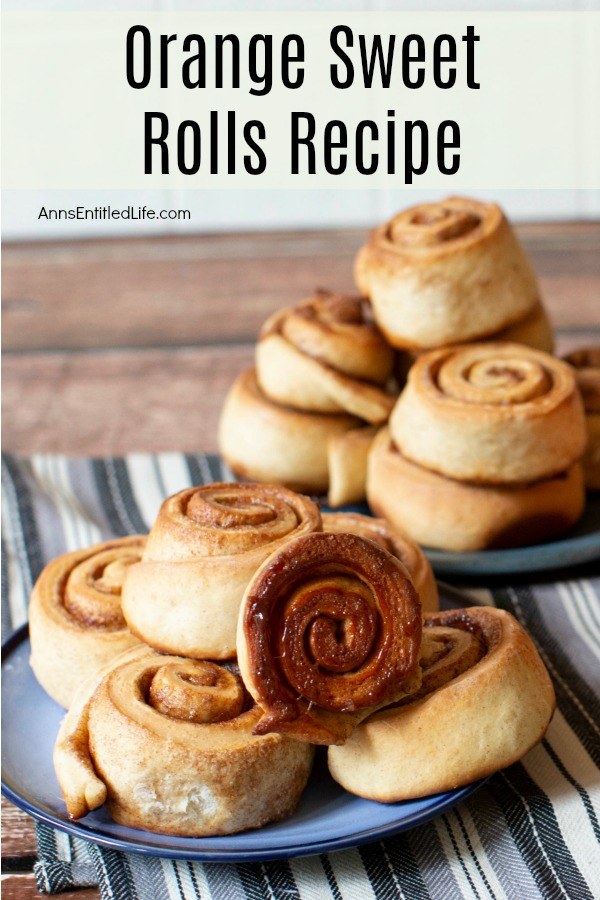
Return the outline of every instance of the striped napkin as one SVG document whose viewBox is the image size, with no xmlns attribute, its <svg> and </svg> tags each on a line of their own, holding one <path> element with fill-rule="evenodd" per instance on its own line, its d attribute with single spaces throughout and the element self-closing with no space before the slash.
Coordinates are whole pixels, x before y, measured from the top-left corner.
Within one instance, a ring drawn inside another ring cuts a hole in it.
<svg viewBox="0 0 600 900">
<path fill-rule="evenodd" d="M 56 894 L 79 886 L 98 884 L 103 898 L 152 900 L 202 898 L 218 900 L 292 900 L 390 898 L 449 900 L 453 898 L 571 898 L 581 900 L 600 898 L 600 582 L 600 578 L 524 586 L 506 586 L 487 593 L 489 601 L 513 613 L 531 634 L 554 680 L 559 705 L 545 740 L 520 762 L 490 779 L 472 798 L 427 824 L 372 845 L 314 857 L 253 864 L 204 864 L 148 858 L 99 848 L 44 826 L 37 826 L 39 859 L 35 867 L 40 891 Z M 38 455 L 29 459 L 3 458 L 2 625 L 4 636 L 26 620 L 29 592 L 43 565 L 53 556 L 118 535 L 147 531 L 164 497 L 187 486 L 215 480 L 231 480 L 231 473 L 216 457 L 178 454 L 136 454 L 121 458 L 87 460 Z"/>
</svg>

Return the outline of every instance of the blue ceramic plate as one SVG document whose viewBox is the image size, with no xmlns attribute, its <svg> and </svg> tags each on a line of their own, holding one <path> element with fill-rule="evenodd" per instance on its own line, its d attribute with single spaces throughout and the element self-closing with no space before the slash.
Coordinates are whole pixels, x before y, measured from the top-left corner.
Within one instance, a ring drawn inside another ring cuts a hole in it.
<svg viewBox="0 0 600 900">
<path fill-rule="evenodd" d="M 437 575 L 464 575 L 471 576 L 504 575 L 567 568 L 600 559 L 600 494 L 588 496 L 584 514 L 576 526 L 561 539 L 542 544 L 512 549 L 494 550 L 465 553 L 446 551 L 423 547 Z M 370 511 L 366 504 L 359 504 L 344 509 L 370 515 Z"/>
<path fill-rule="evenodd" d="M 205 861 L 261 861 L 320 853 L 368 842 L 426 822 L 474 792 L 483 782 L 478 782 L 458 790 L 414 801 L 387 805 L 363 800 L 344 791 L 329 777 L 324 751 L 319 751 L 314 769 L 297 811 L 289 820 L 254 831 L 225 837 L 194 839 L 158 835 L 117 825 L 102 808 L 74 824 L 68 820 L 52 765 L 52 747 L 64 711 L 45 694 L 36 681 L 29 664 L 30 645 L 25 625 L 11 637 L 3 647 L 2 670 L 2 792 L 11 801 L 37 819 L 76 836 L 112 848 L 147 855 Z"/>
</svg>

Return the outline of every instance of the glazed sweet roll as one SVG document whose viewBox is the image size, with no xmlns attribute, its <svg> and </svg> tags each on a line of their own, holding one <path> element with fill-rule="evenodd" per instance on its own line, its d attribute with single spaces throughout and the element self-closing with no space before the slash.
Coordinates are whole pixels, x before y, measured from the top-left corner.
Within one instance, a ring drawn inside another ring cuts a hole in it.
<svg viewBox="0 0 600 900">
<path fill-rule="evenodd" d="M 327 513 L 322 515 L 323 531 L 335 533 L 352 533 L 369 540 L 373 541 L 398 558 L 406 568 L 419 595 L 423 612 L 437 611 L 440 607 L 437 586 L 430 563 L 418 544 L 405 534 L 383 519 L 375 519 L 371 517 L 354 513 Z"/>
<path fill-rule="evenodd" d="M 120 656 L 104 673 L 99 684 L 84 687 L 62 724 L 54 750 L 55 769 L 70 817 L 76 819 L 105 804 L 110 814 L 120 824 L 165 834 L 195 836 L 227 834 L 261 826 L 293 814 L 312 767 L 312 747 L 275 734 L 257 736 L 252 732 L 262 713 L 251 701 L 235 668 L 204 661 L 165 656 L 143 647 Z"/>
<path fill-rule="evenodd" d="M 587 347 L 574 352 L 564 358 L 575 369 L 577 385 L 581 393 L 585 410 L 588 439 L 588 444 L 583 462 L 586 486 L 591 490 L 600 490 L 600 347 Z"/>
<path fill-rule="evenodd" d="M 540 303 L 537 282 L 529 261 L 499 206 L 466 198 L 449 198 L 439 203 L 426 203 L 407 209 L 373 231 L 367 243 L 358 254 L 355 265 L 355 279 L 359 290 L 371 300 L 376 321 L 390 343 L 399 348 L 429 348 L 487 337 L 527 318 Z"/>
<path fill-rule="evenodd" d="M 123 591 L 123 612 L 132 631 L 150 646 L 163 651 L 196 658 L 226 659 L 235 655 L 236 623 L 244 589 L 265 558 L 291 538 L 322 529 L 318 507 L 309 499 L 277 485 L 214 483 L 181 491 L 165 501 L 151 530 L 141 562 L 130 568 Z"/>
<path fill-rule="evenodd" d="M 259 734 L 278 732 L 312 744 L 342 743 L 360 720 L 377 708 L 414 691 L 420 683 L 419 652 L 421 637 L 421 605 L 409 574 L 397 558 L 373 542 L 349 533 L 318 533 L 295 539 L 268 557 L 246 589 L 238 625 L 238 661 L 245 685 L 264 712 L 254 729 Z"/>
<path fill-rule="evenodd" d="M 65 553 L 50 562 L 41 573 L 33 589 L 29 607 L 29 624 L 31 647 L 31 665 L 38 681 L 50 696 L 63 707 L 68 708 L 79 685 L 113 658 L 139 642 L 128 628 L 121 609 L 121 591 L 127 570 L 141 558 L 145 540 L 141 535 L 106 542 L 84 550 Z"/>
<path fill-rule="evenodd" d="M 509 613 L 493 608 L 473 608 L 425 615 L 422 655 L 422 686 L 417 693 L 374 715 L 358 726 L 344 746 L 329 747 L 328 760 L 331 774 L 344 788 L 362 797 L 383 802 L 396 802 L 452 790 L 493 773 L 517 761 L 544 736 L 556 704 L 551 680 L 529 636 Z"/>
</svg>

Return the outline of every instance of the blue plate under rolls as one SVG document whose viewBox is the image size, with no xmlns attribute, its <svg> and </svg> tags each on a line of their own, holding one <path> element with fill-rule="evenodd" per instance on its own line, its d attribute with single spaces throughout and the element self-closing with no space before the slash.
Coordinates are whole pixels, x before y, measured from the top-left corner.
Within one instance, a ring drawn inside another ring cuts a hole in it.
<svg viewBox="0 0 600 900">
<path fill-rule="evenodd" d="M 232 836 L 205 838 L 185 838 L 154 834 L 116 824 L 102 808 L 75 822 L 69 821 L 52 766 L 52 748 L 64 712 L 39 686 L 29 665 L 30 650 L 27 627 L 23 626 L 3 646 L 2 673 L 2 792 L 11 801 L 37 819 L 75 836 L 123 851 L 162 857 L 217 862 L 262 861 L 308 855 L 340 849 L 375 840 L 426 822 L 474 792 L 484 782 L 477 782 L 461 789 L 418 800 L 391 804 L 379 804 L 350 795 L 333 781 L 327 770 L 325 751 L 318 751 L 314 769 L 296 814 L 286 821 Z"/>
<path fill-rule="evenodd" d="M 437 575 L 491 576 L 516 574 L 574 567 L 600 559 L 600 493 L 588 494 L 585 511 L 579 522 L 563 538 L 545 543 L 510 549 L 464 552 L 445 551 L 426 547 L 423 548 Z M 364 503 L 345 507 L 344 510 L 371 515 L 368 505 Z"/>
</svg>

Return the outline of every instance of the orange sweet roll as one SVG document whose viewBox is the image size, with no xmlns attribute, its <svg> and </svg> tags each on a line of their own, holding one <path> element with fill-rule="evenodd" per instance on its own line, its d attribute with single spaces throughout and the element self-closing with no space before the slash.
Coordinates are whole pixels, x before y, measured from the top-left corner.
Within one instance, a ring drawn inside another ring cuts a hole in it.
<svg viewBox="0 0 600 900">
<path fill-rule="evenodd" d="M 295 539 L 268 557 L 247 588 L 238 621 L 238 661 L 244 682 L 263 712 L 254 733 L 279 733 L 316 744 L 342 743 L 362 719 L 375 709 L 414 691 L 420 684 L 419 654 L 422 628 L 420 600 L 408 572 L 397 558 L 373 542 L 349 533 L 318 533 Z"/>
<path fill-rule="evenodd" d="M 196 658 L 226 659 L 235 655 L 236 622 L 245 587 L 266 557 L 291 538 L 321 529 L 320 511 L 310 499 L 278 485 L 259 484 L 214 483 L 180 491 L 164 502 L 148 537 L 147 545 L 141 561 L 130 568 L 123 591 L 123 612 L 132 631 L 149 645 L 163 651 Z"/>
<path fill-rule="evenodd" d="M 391 344 L 399 348 L 418 350 L 484 338 L 525 320 L 540 304 L 539 290 L 530 262 L 502 211 L 496 204 L 455 197 L 436 203 L 425 203 L 405 210 L 372 232 L 366 245 L 360 250 L 355 263 L 355 279 L 360 292 L 370 299 L 377 324 Z"/>
<path fill-rule="evenodd" d="M 600 490 L 600 347 L 586 347 L 571 353 L 563 358 L 575 369 L 575 375 L 578 387 L 581 394 L 585 410 L 588 436 L 588 445 L 583 461 L 586 487 L 591 490 Z"/>
<path fill-rule="evenodd" d="M 448 477 L 466 481 L 503 484 L 529 482 L 563 473 L 580 460 L 585 449 L 586 437 L 583 407 L 572 370 L 567 364 L 549 355 L 517 344 L 481 343 L 437 350 L 423 355 L 410 370 L 407 383 L 390 418 L 390 430 L 395 444 L 407 459 Z"/>
<path fill-rule="evenodd" d="M 382 802 L 397 802 L 455 789 L 513 764 L 544 737 L 556 704 L 551 680 L 529 636 L 509 613 L 493 608 L 475 608 L 425 615 L 421 661 L 422 686 L 415 694 L 371 716 L 357 727 L 344 746 L 329 747 L 328 760 L 331 774 L 344 788 L 363 797 Z"/>
<path fill-rule="evenodd" d="M 128 569 L 141 558 L 146 537 L 132 536 L 105 542 L 83 550 L 62 554 L 45 567 L 34 586 L 29 607 L 29 624 L 31 647 L 31 664 L 37 679 L 48 694 L 62 706 L 68 708 L 79 685 L 111 659 L 139 642 L 128 628 L 121 609 L 121 590 Z"/>
<path fill-rule="evenodd" d="M 585 498 L 582 466 L 577 462 L 559 475 L 527 483 L 495 484 L 477 483 L 453 479 L 408 460 L 395 444 L 386 428 L 381 430 L 374 443 L 368 462 L 367 493 L 369 504 L 374 513 L 387 519 L 421 545 L 457 552 L 464 552 L 522 546 L 538 543 L 558 537 L 574 525 L 583 513 Z"/>
<path fill-rule="evenodd" d="M 265 396 L 279 404 L 308 412 L 325 413 L 347 413 L 372 424 L 379 424 L 387 420 L 395 399 L 385 388 L 392 371 L 393 353 L 374 324 L 368 320 L 366 303 L 362 298 L 319 291 L 295 307 L 283 310 L 272 316 L 262 329 L 256 349 L 256 367 L 258 383 Z"/>
<path fill-rule="evenodd" d="M 159 654 L 143 646 L 112 661 L 96 679 L 83 686 L 61 726 L 54 749 L 54 767 L 71 818 L 78 819 L 106 803 L 107 810 L 119 824 L 171 835 L 202 836 L 234 833 L 288 817 L 294 812 L 311 770 L 313 748 L 275 733 L 259 737 L 252 732 L 262 714 L 245 690 L 235 666 Z"/>
<path fill-rule="evenodd" d="M 324 513 L 322 519 L 324 532 L 343 533 L 352 533 L 374 542 L 399 559 L 406 568 L 419 595 L 423 612 L 430 612 L 439 610 L 439 598 L 437 586 L 430 563 L 419 545 L 408 536 L 385 520 L 354 513 Z"/>
</svg>

